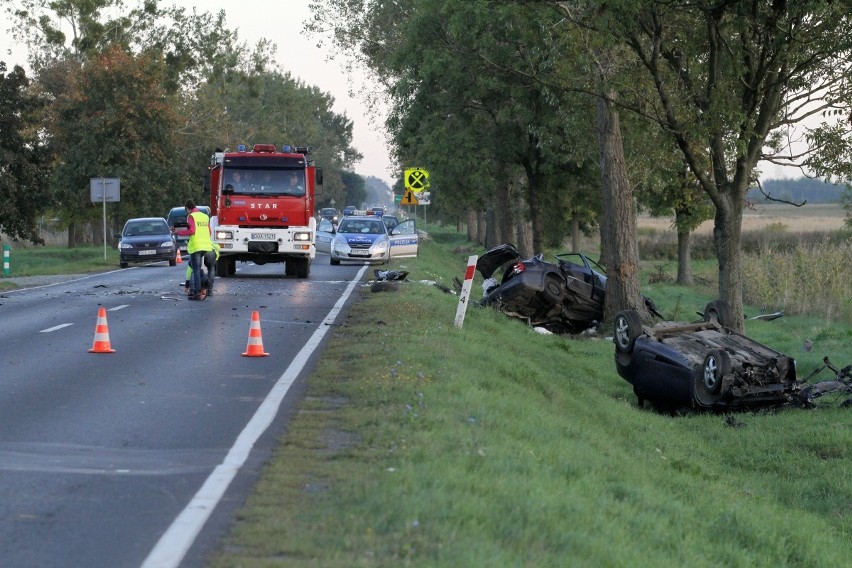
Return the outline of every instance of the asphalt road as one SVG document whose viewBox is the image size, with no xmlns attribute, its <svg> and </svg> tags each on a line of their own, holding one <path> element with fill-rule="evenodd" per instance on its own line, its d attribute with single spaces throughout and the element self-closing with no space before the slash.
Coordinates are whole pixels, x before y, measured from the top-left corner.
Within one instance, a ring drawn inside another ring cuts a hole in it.
<svg viewBox="0 0 852 568">
<path fill-rule="evenodd" d="M 0 488 L 0 565 L 10 567 L 78 567 L 203 566 L 205 555 L 215 547 L 276 444 L 303 391 L 304 381 L 327 338 L 326 331 L 337 322 L 359 284 L 373 274 L 359 266 L 330 266 L 326 255 L 317 256 L 308 279 L 283 277 L 283 265 L 238 264 L 237 277 L 216 279 L 215 295 L 202 302 L 187 301 L 181 290 L 186 264 L 142 266 L 24 290 L 0 292 Z M 245 357 L 253 311 L 260 315 L 261 340 L 268 357 Z M 105 307 L 108 341 L 115 353 L 92 353 L 99 309 Z"/>
</svg>

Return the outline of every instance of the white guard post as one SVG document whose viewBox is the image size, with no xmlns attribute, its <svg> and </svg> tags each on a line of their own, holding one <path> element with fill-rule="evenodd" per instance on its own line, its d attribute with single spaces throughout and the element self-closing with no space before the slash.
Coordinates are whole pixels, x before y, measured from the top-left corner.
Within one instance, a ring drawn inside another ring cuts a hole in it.
<svg viewBox="0 0 852 568">
<path fill-rule="evenodd" d="M 477 254 L 469 257 L 467 267 L 458 305 L 455 321 L 455 327 L 460 328 L 462 327 L 473 281 L 475 273 L 476 265 L 478 258 Z"/>
</svg>

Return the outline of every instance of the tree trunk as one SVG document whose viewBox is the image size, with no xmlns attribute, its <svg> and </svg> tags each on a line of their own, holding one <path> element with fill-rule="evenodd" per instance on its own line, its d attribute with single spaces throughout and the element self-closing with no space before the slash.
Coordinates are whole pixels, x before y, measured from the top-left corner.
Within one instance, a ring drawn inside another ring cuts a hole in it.
<svg viewBox="0 0 852 568">
<path fill-rule="evenodd" d="M 517 236 L 516 240 L 517 244 L 516 248 L 523 259 L 531 258 L 534 254 L 532 246 L 532 229 L 529 223 L 524 222 L 517 225 Z"/>
<path fill-rule="evenodd" d="M 486 226 L 485 235 L 485 248 L 490 249 L 499 244 L 497 234 L 497 227 L 495 206 L 489 205 L 486 210 L 485 215 L 485 222 Z"/>
<path fill-rule="evenodd" d="M 678 263 L 676 283 L 682 285 L 689 286 L 694 283 L 693 273 L 691 263 L 690 232 L 685 230 L 678 230 L 677 234 L 678 244 Z"/>
<path fill-rule="evenodd" d="M 720 299 L 725 300 L 730 306 L 735 331 L 740 332 L 744 331 L 744 317 L 742 293 L 743 278 L 741 256 L 740 252 L 743 208 L 745 190 L 737 190 L 732 188 L 725 192 L 720 192 L 720 198 L 717 204 L 713 232 L 714 246 L 719 266 L 719 289 Z"/>
<path fill-rule="evenodd" d="M 477 227 L 476 242 L 483 246 L 486 241 L 486 219 L 485 212 L 481 210 L 476 212 L 477 222 Z"/>
<path fill-rule="evenodd" d="M 533 255 L 543 251 L 543 235 L 538 194 L 540 185 L 543 178 L 541 174 L 535 172 L 533 165 L 527 160 L 523 160 L 524 168 L 527 175 L 527 206 L 529 211 L 530 225 L 532 233 L 532 243 Z"/>
<path fill-rule="evenodd" d="M 498 233 L 499 244 L 512 242 L 513 238 L 514 222 L 514 217 L 512 209 L 511 186 L 509 182 L 505 180 L 505 176 L 503 176 L 501 181 L 497 183 L 495 196 L 497 213 Z"/>
<path fill-rule="evenodd" d="M 627 174 L 620 124 L 620 117 L 612 101 L 616 100 L 616 93 L 611 90 L 604 95 L 604 77 L 600 73 L 597 77 L 597 131 L 602 177 L 603 220 L 601 224 L 602 245 L 606 255 L 607 284 L 604 311 L 604 322 L 613 322 L 616 312 L 626 309 L 637 310 L 644 320 L 650 317 L 645 308 L 638 277 L 637 233 L 633 193 Z"/>
<path fill-rule="evenodd" d="M 572 216 L 571 223 L 571 232 L 572 252 L 576 253 L 579 252 L 580 224 L 579 218 L 576 213 Z"/>
<path fill-rule="evenodd" d="M 470 242 L 475 242 L 476 238 L 477 229 L 477 218 L 475 210 L 467 210 L 467 240 Z"/>
</svg>

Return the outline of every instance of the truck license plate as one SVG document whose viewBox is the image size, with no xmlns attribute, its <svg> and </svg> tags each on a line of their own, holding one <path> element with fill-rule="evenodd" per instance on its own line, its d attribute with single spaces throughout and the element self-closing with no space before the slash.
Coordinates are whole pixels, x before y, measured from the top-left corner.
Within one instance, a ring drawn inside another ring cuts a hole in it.
<svg viewBox="0 0 852 568">
<path fill-rule="evenodd" d="M 275 238 L 274 234 L 270 233 L 251 233 L 251 239 L 254 240 L 274 240 Z"/>
</svg>

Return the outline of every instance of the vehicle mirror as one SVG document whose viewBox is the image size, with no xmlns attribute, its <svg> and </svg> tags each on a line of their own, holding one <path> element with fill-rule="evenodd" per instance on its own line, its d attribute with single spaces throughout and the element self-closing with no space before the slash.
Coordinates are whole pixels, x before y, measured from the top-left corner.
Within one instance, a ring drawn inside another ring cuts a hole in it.
<svg viewBox="0 0 852 568">
<path fill-rule="evenodd" d="M 224 187 L 223 191 L 223 195 L 230 195 L 234 193 L 234 189 L 233 185 L 229 184 L 228 184 Z"/>
<path fill-rule="evenodd" d="M 316 168 L 315 180 L 317 185 L 323 185 L 323 169 L 321 168 Z"/>
</svg>

